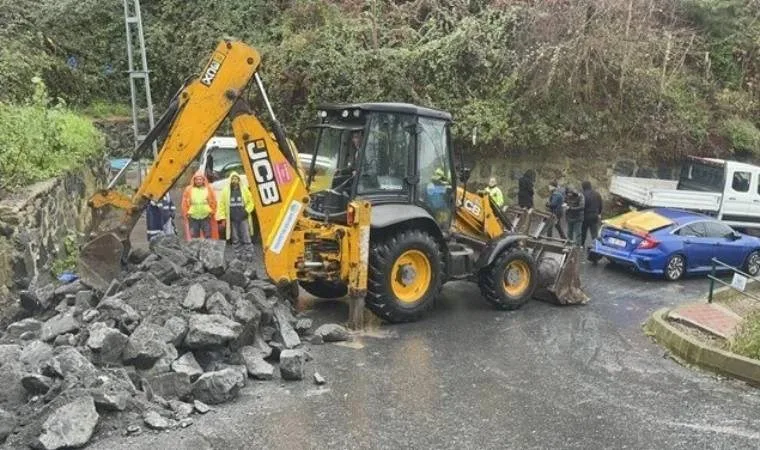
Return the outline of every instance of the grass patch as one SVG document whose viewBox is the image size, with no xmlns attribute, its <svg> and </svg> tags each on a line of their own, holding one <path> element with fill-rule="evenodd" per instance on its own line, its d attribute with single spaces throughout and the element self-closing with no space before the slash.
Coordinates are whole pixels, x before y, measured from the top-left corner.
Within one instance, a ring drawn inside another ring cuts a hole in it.
<svg viewBox="0 0 760 450">
<path fill-rule="evenodd" d="M 731 351 L 750 358 L 756 359 L 760 359 L 760 312 L 747 316 L 740 327 L 731 345 Z"/>
<path fill-rule="evenodd" d="M 78 112 L 85 116 L 95 119 L 106 119 L 116 117 L 127 117 L 131 116 L 131 108 L 128 104 L 123 104 L 103 102 L 94 102 L 87 106 L 79 109 Z"/>
</svg>

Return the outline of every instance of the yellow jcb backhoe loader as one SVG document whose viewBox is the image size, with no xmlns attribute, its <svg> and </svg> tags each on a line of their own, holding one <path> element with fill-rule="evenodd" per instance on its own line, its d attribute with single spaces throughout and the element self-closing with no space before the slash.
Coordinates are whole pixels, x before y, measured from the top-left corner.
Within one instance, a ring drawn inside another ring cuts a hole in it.
<svg viewBox="0 0 760 450">
<path fill-rule="evenodd" d="M 128 236 L 148 201 L 158 199 L 167 192 L 227 117 L 231 120 L 248 184 L 253 193 L 267 273 L 276 284 L 285 288 L 297 284 L 317 297 L 336 298 L 348 295 L 388 322 L 414 321 L 432 306 L 444 282 L 468 278 L 479 283 L 485 299 L 501 308 L 516 309 L 532 297 L 537 287 L 546 288 L 559 303 L 582 303 L 588 300 L 580 289 L 577 250 L 541 236 L 541 229 L 551 224 L 551 215 L 525 217 L 522 209 L 501 213 L 485 195 L 465 191 L 468 170 L 460 170 L 460 180 L 456 180 L 450 142 L 451 114 L 441 111 L 398 103 L 366 103 L 320 107 L 315 144 L 309 168 L 302 168 L 273 112 L 259 75 L 259 52 L 239 41 L 223 41 L 218 45 L 201 75 L 188 82 L 178 93 L 159 122 L 135 153 L 135 161 L 161 136 L 166 135 L 150 172 L 131 199 L 109 188 L 91 198 L 100 234 L 82 248 L 79 270 L 84 281 L 101 289 L 120 274 L 120 263 L 129 248 Z M 270 116 L 274 138 L 250 109 L 244 95 L 252 81 L 257 87 Z M 329 179 L 320 181 L 321 190 L 309 190 L 318 167 Z M 353 320 L 362 312 L 354 307 Z"/>
</svg>

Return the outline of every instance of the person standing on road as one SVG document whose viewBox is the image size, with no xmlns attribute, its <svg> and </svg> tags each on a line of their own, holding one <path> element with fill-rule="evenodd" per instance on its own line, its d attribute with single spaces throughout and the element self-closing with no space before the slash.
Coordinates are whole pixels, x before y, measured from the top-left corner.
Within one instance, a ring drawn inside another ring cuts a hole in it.
<svg viewBox="0 0 760 450">
<path fill-rule="evenodd" d="M 603 207 L 603 202 L 601 196 L 598 191 L 594 190 L 590 181 L 583 181 L 582 185 L 583 193 L 585 199 L 584 210 L 584 215 L 583 219 L 581 245 L 585 247 L 587 234 L 589 231 L 591 234 L 591 242 L 598 236 L 601 222 L 601 218 Z"/>
<path fill-rule="evenodd" d="M 504 199 L 503 194 L 501 190 L 497 185 L 497 181 L 495 177 L 491 177 L 489 180 L 488 186 L 484 189 L 496 206 L 500 209 L 504 206 Z"/>
<path fill-rule="evenodd" d="M 522 208 L 531 209 L 534 207 L 533 199 L 534 197 L 534 184 L 536 175 L 534 169 L 528 169 L 519 180 L 518 185 L 518 206 Z"/>
<path fill-rule="evenodd" d="M 169 235 L 176 234 L 176 230 L 174 226 L 174 220 L 176 208 L 168 192 L 162 199 L 157 202 L 151 200 L 146 208 L 146 224 L 148 239 L 149 241 L 154 238 L 160 235 Z"/>
<path fill-rule="evenodd" d="M 218 239 L 218 228 L 214 220 L 217 205 L 214 193 L 212 188 L 208 182 L 206 176 L 201 172 L 197 172 L 194 176 L 192 182 L 184 191 L 182 201 L 182 213 L 185 220 L 186 239 L 195 238 L 205 238 Z"/>
<path fill-rule="evenodd" d="M 225 225 L 226 239 L 231 240 L 232 245 L 237 247 L 252 244 L 251 235 L 253 230 L 252 217 L 252 213 L 254 209 L 254 203 L 250 190 L 246 187 L 241 186 L 239 176 L 236 172 L 232 172 L 229 177 L 229 183 L 223 188 L 219 202 L 219 206 L 217 210 L 216 219 Z"/>
<path fill-rule="evenodd" d="M 576 190 L 572 186 L 568 186 L 566 190 L 566 202 L 568 206 L 566 213 L 568 239 L 574 244 L 579 246 L 583 246 L 582 227 L 584 216 L 585 204 L 584 199 L 584 195 Z"/>
<path fill-rule="evenodd" d="M 566 236 L 561 224 L 563 217 L 564 203 L 565 203 L 563 194 L 556 180 L 549 183 L 550 191 L 550 197 L 546 206 L 555 217 L 556 219 L 555 228 L 557 231 L 560 238 L 564 240 Z M 548 237 L 553 237 L 553 230 L 551 227 L 548 231 Z"/>
</svg>

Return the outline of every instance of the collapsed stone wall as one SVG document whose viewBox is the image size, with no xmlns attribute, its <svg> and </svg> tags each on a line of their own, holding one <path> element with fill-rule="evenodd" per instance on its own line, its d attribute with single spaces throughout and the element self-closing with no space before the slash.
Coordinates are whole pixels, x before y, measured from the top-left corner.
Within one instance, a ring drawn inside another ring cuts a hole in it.
<svg viewBox="0 0 760 450">
<path fill-rule="evenodd" d="M 7 300 L 11 290 L 26 289 L 35 284 L 45 283 L 50 276 L 49 267 L 56 258 L 65 257 L 64 241 L 67 236 L 85 231 L 92 220 L 90 209 L 87 205 L 88 198 L 108 180 L 105 162 L 101 160 L 95 160 L 82 167 L 71 171 L 59 177 L 39 182 L 15 192 L 0 200 L 0 302 Z"/>
</svg>

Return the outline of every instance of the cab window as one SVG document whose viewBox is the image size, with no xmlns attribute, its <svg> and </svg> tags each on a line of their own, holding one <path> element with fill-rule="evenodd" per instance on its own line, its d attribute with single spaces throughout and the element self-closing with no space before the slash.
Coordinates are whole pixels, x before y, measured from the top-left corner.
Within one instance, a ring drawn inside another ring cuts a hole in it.
<svg viewBox="0 0 760 450">
<path fill-rule="evenodd" d="M 677 235 L 684 237 L 705 237 L 705 226 L 704 222 L 697 222 L 685 226 L 678 230 Z"/>
<path fill-rule="evenodd" d="M 368 129 L 357 189 L 358 194 L 394 192 L 396 193 L 409 190 L 404 178 L 406 178 L 410 155 L 413 150 L 414 141 L 412 133 L 415 119 L 410 115 L 383 113 L 376 113 L 372 118 Z"/>
<path fill-rule="evenodd" d="M 733 173 L 732 185 L 732 189 L 737 192 L 748 192 L 750 187 L 751 173 L 743 171 L 737 171 Z"/>
</svg>

